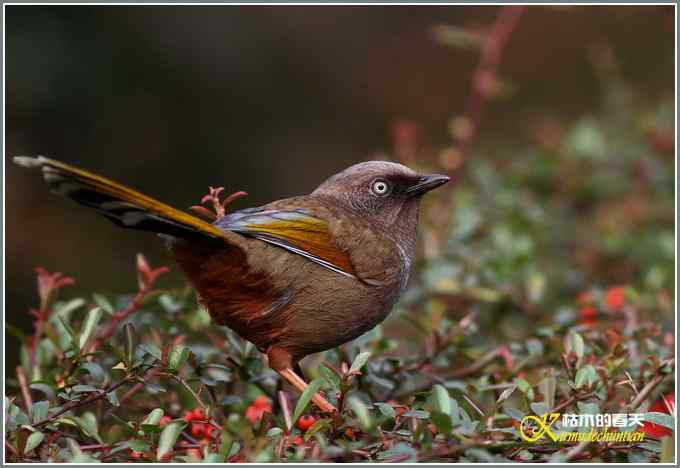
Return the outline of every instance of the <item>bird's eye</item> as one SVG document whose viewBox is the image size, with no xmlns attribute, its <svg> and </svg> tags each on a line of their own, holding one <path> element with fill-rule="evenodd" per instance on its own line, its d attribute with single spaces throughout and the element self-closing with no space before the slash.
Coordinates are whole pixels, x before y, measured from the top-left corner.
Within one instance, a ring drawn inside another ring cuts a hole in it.
<svg viewBox="0 0 680 468">
<path fill-rule="evenodd" d="M 390 186 L 388 182 L 381 179 L 379 179 L 372 182 L 370 189 L 373 194 L 377 196 L 384 196 L 388 194 L 390 190 Z"/>
</svg>

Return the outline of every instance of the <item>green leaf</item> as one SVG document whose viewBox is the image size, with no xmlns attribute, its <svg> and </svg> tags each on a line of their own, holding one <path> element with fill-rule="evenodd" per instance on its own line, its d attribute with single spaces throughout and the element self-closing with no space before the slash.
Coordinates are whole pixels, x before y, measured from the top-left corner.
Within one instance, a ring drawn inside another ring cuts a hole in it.
<svg viewBox="0 0 680 468">
<path fill-rule="evenodd" d="M 29 388 L 33 389 L 44 393 L 48 400 L 52 400 L 56 397 L 54 389 L 47 383 L 43 382 L 34 382 L 29 385 Z"/>
<path fill-rule="evenodd" d="M 663 426 L 670 429 L 675 430 L 675 418 L 669 414 L 662 413 L 658 412 L 647 412 L 644 416 L 644 420 L 651 422 L 655 424 Z"/>
<path fill-rule="evenodd" d="M 579 414 L 596 414 L 600 412 L 600 405 L 595 402 L 591 403 L 581 402 L 577 402 L 577 408 Z"/>
<path fill-rule="evenodd" d="M 292 421 L 297 421 L 304 411 L 311 400 L 314 394 L 322 387 L 323 383 L 323 379 L 316 379 L 311 382 L 301 395 L 296 405 L 293 416 Z"/>
<path fill-rule="evenodd" d="M 547 413 L 548 413 L 549 409 L 548 405 L 546 403 L 542 402 L 532 402 L 531 404 L 530 402 L 530 407 L 534 413 L 534 414 L 538 416 L 542 416 Z"/>
<path fill-rule="evenodd" d="M 360 369 L 364 367 L 371 355 L 371 352 L 363 352 L 356 356 L 351 366 L 348 373 L 352 374 L 351 373 L 360 371 Z"/>
<path fill-rule="evenodd" d="M 515 383 L 520 390 L 526 397 L 529 401 L 533 401 L 535 396 L 534 391 L 530 383 L 524 379 L 520 378 L 516 378 Z"/>
<path fill-rule="evenodd" d="M 430 415 L 430 419 L 440 432 L 447 436 L 451 431 L 452 427 L 452 423 L 451 418 L 449 414 L 438 411 L 432 411 Z"/>
<path fill-rule="evenodd" d="M 517 388 L 517 385 L 511 385 L 511 386 L 507 388 L 500 394 L 498 399 L 497 399 L 496 403 L 499 404 L 508 399 L 514 392 Z"/>
<path fill-rule="evenodd" d="M 111 315 L 115 312 L 115 309 L 108 299 L 102 295 L 94 292 L 93 296 L 93 300 L 97 306 Z"/>
<path fill-rule="evenodd" d="M 339 376 L 335 372 L 324 365 L 319 366 L 319 372 L 321 376 L 329 387 L 334 390 L 340 390 L 341 381 Z"/>
<path fill-rule="evenodd" d="M 150 449 L 150 445 L 146 442 L 142 440 L 136 439 L 135 439 L 128 441 L 126 444 L 129 448 L 137 452 L 146 452 Z"/>
<path fill-rule="evenodd" d="M 158 425 L 161 419 L 164 415 L 164 410 L 160 408 L 156 408 L 149 413 L 144 419 L 141 423 L 142 424 L 154 425 Z"/>
<path fill-rule="evenodd" d="M 164 386 L 157 384 L 149 382 L 145 382 L 145 389 L 151 393 L 153 394 L 162 393 L 166 392 L 167 390 Z"/>
<path fill-rule="evenodd" d="M 169 422 L 160 434 L 157 452 L 157 460 L 161 461 L 164 455 L 172 451 L 175 444 L 178 438 L 185 426 L 185 424 L 181 422 Z"/>
<path fill-rule="evenodd" d="M 190 349 L 186 346 L 182 345 L 178 345 L 171 350 L 168 355 L 168 368 L 174 372 L 178 372 L 182 367 L 185 363 L 189 357 L 190 353 Z"/>
<path fill-rule="evenodd" d="M 584 355 L 585 345 L 584 341 L 582 337 L 579 333 L 573 332 L 570 336 L 570 340 L 571 350 L 576 354 L 577 358 L 581 359 Z"/>
<path fill-rule="evenodd" d="M 76 341 L 76 334 L 75 332 L 68 323 L 66 318 L 65 318 L 60 314 L 54 314 L 58 317 L 59 322 L 63 328 L 63 331 L 67 334 L 67 338 L 64 343 L 62 339 L 61 345 L 65 348 L 71 348 Z"/>
<path fill-rule="evenodd" d="M 576 388 L 580 388 L 586 385 L 591 386 L 599 380 L 599 376 L 596 370 L 592 365 L 588 364 L 580 368 L 577 372 L 575 378 L 575 384 Z"/>
<path fill-rule="evenodd" d="M 162 353 L 160 349 L 156 345 L 152 344 L 143 344 L 138 346 L 147 354 L 149 354 L 158 360 L 162 360 Z"/>
<path fill-rule="evenodd" d="M 115 390 L 111 391 L 109 391 L 106 396 L 108 401 L 112 406 L 116 407 L 120 406 L 120 403 Z"/>
<path fill-rule="evenodd" d="M 372 421 L 367 408 L 363 401 L 353 395 L 348 398 L 347 403 L 349 407 L 354 413 L 357 417 L 361 426 L 365 430 L 369 430 L 372 426 Z"/>
<path fill-rule="evenodd" d="M 269 429 L 267 433 L 267 437 L 274 439 L 277 438 L 281 437 L 281 436 L 284 432 L 282 428 L 277 427 L 273 427 Z"/>
<path fill-rule="evenodd" d="M 34 424 L 42 421 L 46 419 L 48 414 L 49 405 L 49 401 L 39 401 L 35 402 L 31 408 L 31 420 Z"/>
<path fill-rule="evenodd" d="M 137 346 L 137 337 L 136 332 L 134 326 L 130 323 L 126 323 L 123 328 L 124 338 L 124 343 L 125 363 L 128 369 L 132 369 L 134 366 L 135 351 Z"/>
<path fill-rule="evenodd" d="M 378 454 L 377 458 L 380 460 L 384 460 L 395 457 L 398 461 L 406 463 L 412 464 L 418 461 L 418 452 L 414 448 L 407 444 L 403 442 L 398 442 L 393 447 Z"/>
<path fill-rule="evenodd" d="M 538 357 L 542 355 L 544 351 L 544 347 L 542 342 L 535 338 L 531 338 L 526 341 L 527 350 L 530 356 Z"/>
<path fill-rule="evenodd" d="M 373 405 L 377 406 L 382 415 L 391 419 L 395 419 L 396 415 L 394 408 L 390 405 L 386 403 L 376 403 Z"/>
<path fill-rule="evenodd" d="M 557 383 L 557 379 L 552 376 L 548 376 L 539 382 L 538 387 L 539 391 L 543 397 L 543 400 L 549 408 L 553 408 L 555 405 L 555 398 Z"/>
<path fill-rule="evenodd" d="M 422 410 L 411 410 L 401 415 L 404 417 L 412 417 L 418 419 L 428 419 L 430 416 L 430 412 Z"/>
<path fill-rule="evenodd" d="M 507 406 L 505 407 L 504 408 L 504 413 L 511 418 L 517 421 L 521 421 L 526 415 L 526 414 L 513 407 Z"/>
<path fill-rule="evenodd" d="M 87 412 L 80 417 L 74 416 L 62 416 L 57 419 L 56 424 L 64 424 L 78 427 L 83 434 L 96 440 L 100 443 L 103 443 L 101 438 L 98 433 L 96 418 L 92 412 Z"/>
<path fill-rule="evenodd" d="M 87 371 L 92 377 L 96 382 L 101 383 L 105 380 L 106 376 L 105 372 L 99 364 L 92 362 L 87 362 L 80 365 L 79 367 Z"/>
<path fill-rule="evenodd" d="M 100 443 L 104 443 L 100 436 L 98 432 L 98 422 L 96 416 L 91 412 L 85 412 L 80 418 L 76 418 L 79 422 L 81 428 L 85 434 L 90 436 L 97 440 Z"/>
<path fill-rule="evenodd" d="M 79 349 L 83 350 L 91 337 L 101 318 L 103 313 L 101 308 L 95 307 L 89 311 L 86 317 L 80 332 L 79 341 Z"/>
<path fill-rule="evenodd" d="M 433 410 L 443 413 L 450 416 L 451 410 L 451 400 L 448 392 L 444 386 L 440 384 L 434 385 L 432 390 L 433 404 Z"/>
<path fill-rule="evenodd" d="M 37 431 L 32 433 L 28 436 L 24 450 L 25 453 L 29 453 L 39 445 L 44 439 L 44 435 L 41 431 Z"/>
<path fill-rule="evenodd" d="M 307 430 L 304 435 L 304 440 L 309 441 L 314 435 L 327 429 L 331 428 L 331 424 L 330 419 L 326 418 L 321 418 L 314 422 Z"/>
</svg>

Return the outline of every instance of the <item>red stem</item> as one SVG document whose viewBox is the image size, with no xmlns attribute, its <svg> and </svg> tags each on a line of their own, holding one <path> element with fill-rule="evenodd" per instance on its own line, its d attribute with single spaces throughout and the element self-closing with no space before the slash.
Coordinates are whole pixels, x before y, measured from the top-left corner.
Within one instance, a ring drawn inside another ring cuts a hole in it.
<svg viewBox="0 0 680 468">
<path fill-rule="evenodd" d="M 492 29 L 483 37 L 480 60 L 473 75 L 472 88 L 467 101 L 465 115 L 470 125 L 470 131 L 459 140 L 458 149 L 464 157 L 469 149 L 470 145 L 478 130 L 481 120 L 483 109 L 488 97 L 487 84 L 496 81 L 498 67 L 509 38 L 515 29 L 522 15 L 527 8 L 524 4 L 501 7 Z M 462 165 L 459 170 L 463 169 Z"/>
</svg>

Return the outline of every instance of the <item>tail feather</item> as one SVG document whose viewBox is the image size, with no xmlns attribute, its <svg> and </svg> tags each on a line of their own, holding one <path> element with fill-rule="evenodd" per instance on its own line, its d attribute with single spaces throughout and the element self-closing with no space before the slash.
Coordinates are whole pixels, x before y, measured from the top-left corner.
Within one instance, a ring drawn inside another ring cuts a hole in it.
<svg viewBox="0 0 680 468">
<path fill-rule="evenodd" d="M 183 212 L 132 189 L 100 176 L 58 161 L 40 156 L 36 157 L 14 156 L 14 163 L 24 167 L 41 169 L 45 180 L 54 192 L 72 199 L 78 203 L 92 208 L 116 224 L 122 227 L 159 233 L 186 239 L 200 237 L 221 238 L 232 243 L 237 240 L 233 233 L 223 231 L 209 223 L 187 213 Z"/>
</svg>

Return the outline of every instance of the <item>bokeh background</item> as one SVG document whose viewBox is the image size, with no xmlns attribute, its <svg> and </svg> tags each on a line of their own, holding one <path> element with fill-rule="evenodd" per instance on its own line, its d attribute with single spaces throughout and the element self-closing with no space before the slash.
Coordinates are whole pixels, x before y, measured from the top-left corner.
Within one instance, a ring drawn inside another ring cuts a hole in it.
<svg viewBox="0 0 680 468">
<path fill-rule="evenodd" d="M 453 170 L 462 162 L 455 146 L 479 55 L 473 37 L 494 21 L 499 7 L 468 6 L 452 7 L 128 7 L 8 6 L 6 10 L 6 234 L 6 316 L 10 329 L 8 351 L 17 346 L 14 335 L 31 330 L 28 308 L 36 304 L 35 266 L 64 272 L 78 281 L 69 294 L 124 293 L 135 291 L 134 257 L 143 251 L 154 265 L 167 263 L 163 247 L 154 236 L 118 229 L 93 213 L 49 193 L 37 175 L 9 164 L 12 155 L 45 155 L 91 169 L 182 208 L 196 203 L 209 185 L 251 193 L 234 206 L 243 207 L 308 192 L 328 176 L 358 161 L 387 156 L 439 170 Z M 453 247 L 477 246 L 459 261 L 437 265 L 437 257 L 448 255 L 445 243 L 425 239 L 423 257 L 435 265 L 428 272 L 440 289 L 458 291 L 461 283 L 474 286 L 473 300 L 494 300 L 493 291 L 506 291 L 521 272 L 529 299 L 546 290 L 555 296 L 619 284 L 649 284 L 673 298 L 674 74 L 674 11 L 671 6 L 565 7 L 529 7 L 509 40 L 478 132 L 465 156 L 473 163 L 451 196 L 460 210 L 441 215 L 454 224 Z M 520 308 L 512 322 L 497 321 L 499 341 L 531 328 L 538 315 L 556 313 L 548 301 L 540 308 Z M 581 222 L 578 238 L 541 242 L 571 232 L 552 222 L 550 216 Z M 479 260 L 494 271 L 477 273 L 460 265 L 473 264 L 480 251 L 497 260 Z M 165 287 L 182 285 L 181 277 L 166 277 Z M 426 222 L 437 228 L 437 209 L 432 209 Z M 508 305 L 496 309 L 496 318 L 508 316 Z M 16 354 L 7 354 L 7 369 L 14 369 Z M 397 336 L 405 321 L 390 322 Z M 499 221 L 498 212 L 522 214 Z M 539 260 L 527 267 L 527 255 Z"/>
</svg>

